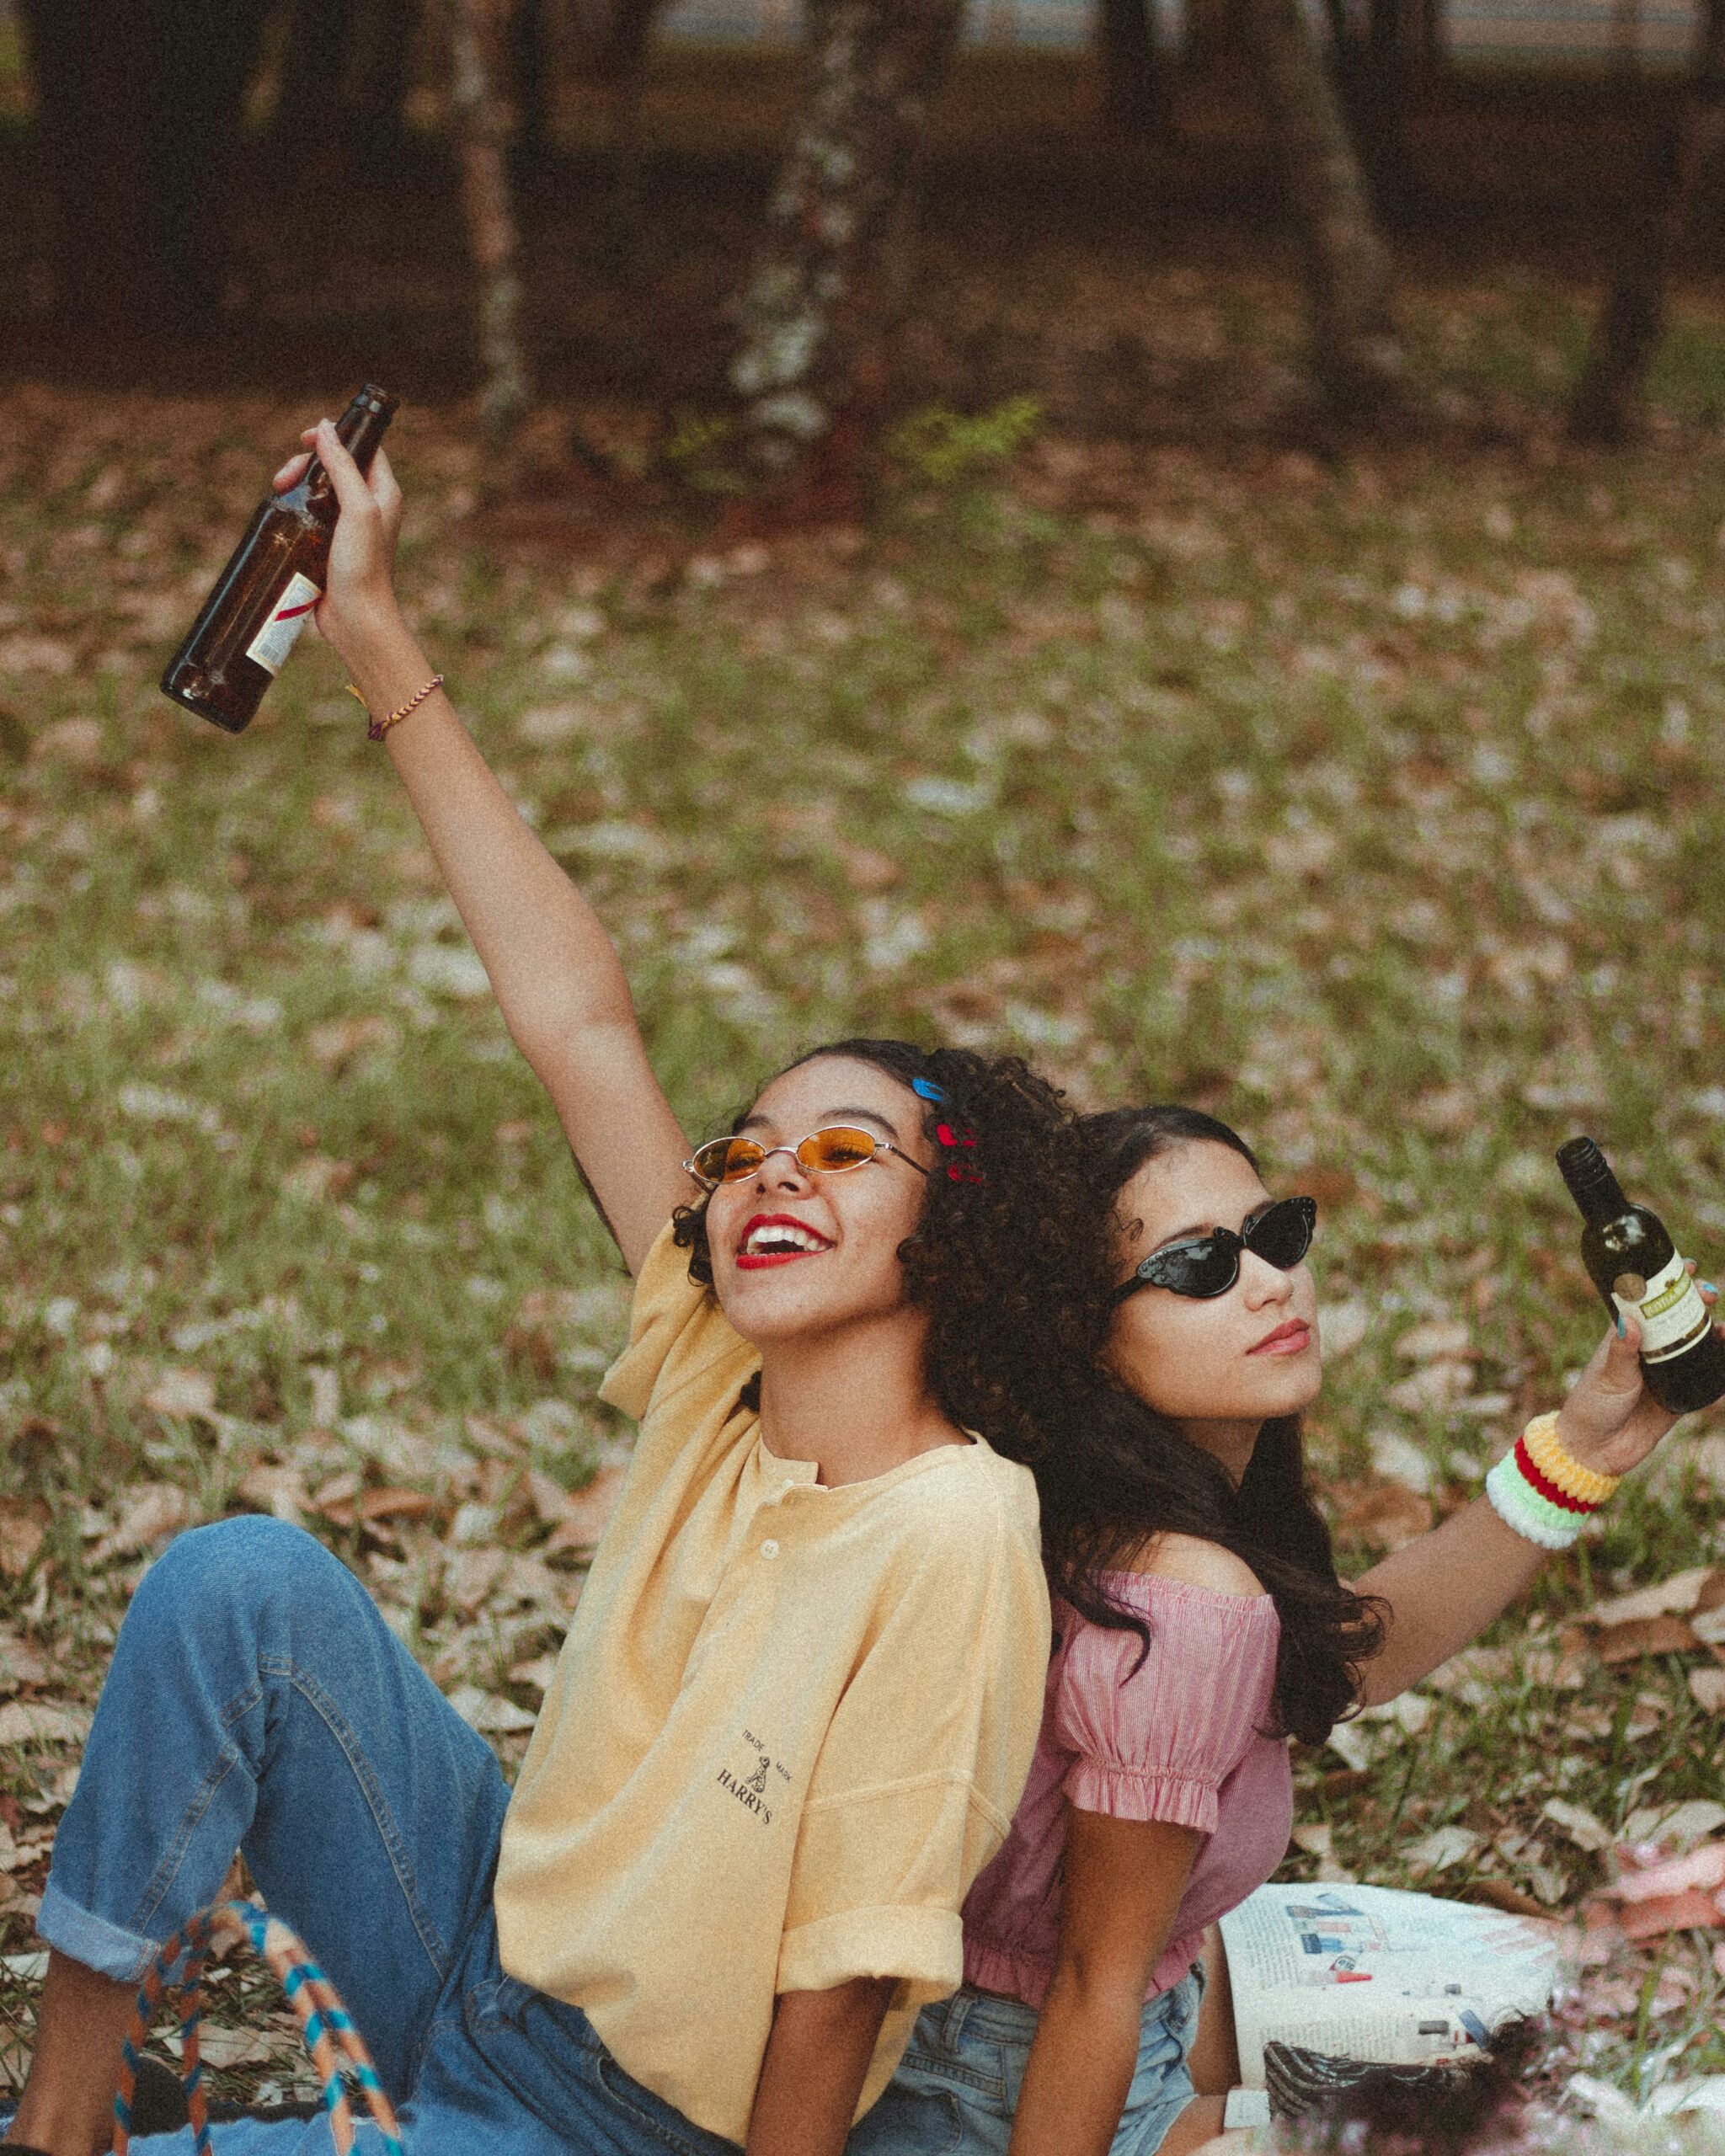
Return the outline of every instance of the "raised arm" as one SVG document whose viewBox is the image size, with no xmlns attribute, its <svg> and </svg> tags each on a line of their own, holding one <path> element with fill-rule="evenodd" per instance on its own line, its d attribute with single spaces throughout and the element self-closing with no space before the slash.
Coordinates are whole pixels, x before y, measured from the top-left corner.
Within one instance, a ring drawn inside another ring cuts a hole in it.
<svg viewBox="0 0 1725 2156">
<path fill-rule="evenodd" d="M 1363 1672 L 1362 1704 L 1377 1704 L 1394 1697 L 1472 1641 L 1527 1588 L 1550 1553 L 1506 1525 L 1483 1494 L 1434 1529 L 1403 1546 L 1351 1583 L 1359 1591 L 1382 1598 L 1389 1607 L 1383 1648 Z M 1560 1410 L 1556 1433 L 1567 1451 L 1581 1465 L 1615 1476 L 1641 1465 L 1677 1419 L 1655 1403 L 1643 1384 L 1639 1361 L 1640 1328 L 1631 1320 L 1625 1332 L 1607 1334 Z M 1716 1290 L 1704 1285 L 1701 1293 L 1710 1305 L 1717 1300 Z"/>
<path fill-rule="evenodd" d="M 439 690 L 387 733 L 387 747 L 483 965 L 511 1035 L 547 1090 L 600 1209 L 632 1272 L 638 1272 L 656 1235 L 690 1188 L 680 1166 L 688 1145 L 648 1061 L 629 991 L 615 947 L 598 917 L 515 808 L 466 731 L 448 697 Z M 416 694 L 434 673 L 403 616 L 393 586 L 393 565 L 403 501 L 383 452 L 362 476 L 327 420 L 305 435 L 329 472 L 341 508 L 316 625 L 342 657 L 371 713 L 386 714 Z M 304 467 L 297 458 L 277 476 L 278 487 L 292 483 Z"/>
</svg>

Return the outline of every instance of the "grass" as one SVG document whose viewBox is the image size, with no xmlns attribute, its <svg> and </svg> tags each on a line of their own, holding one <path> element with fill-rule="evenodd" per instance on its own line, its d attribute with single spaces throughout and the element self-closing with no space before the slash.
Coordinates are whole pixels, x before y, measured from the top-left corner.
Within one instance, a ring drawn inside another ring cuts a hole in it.
<svg viewBox="0 0 1725 2156">
<path fill-rule="evenodd" d="M 1413 305 L 1420 368 L 1519 405 L 1527 446 L 1444 445 L 1318 462 L 1245 440 L 1198 451 L 1042 440 L 997 484 L 905 488 L 876 526 L 692 559 L 510 558 L 476 541 L 459 519 L 478 467 L 460 413 L 408 413 L 398 447 L 412 504 L 401 579 L 410 611 L 489 755 L 620 938 L 665 1084 L 697 1134 L 799 1043 L 869 1028 L 1023 1048 L 1090 1102 L 1180 1097 L 1227 1114 L 1265 1151 L 1273 1183 L 1321 1197 L 1320 1284 L 1360 1337 L 1332 1362 L 1312 1453 L 1350 1563 L 1371 1555 L 1372 1521 L 1461 1502 L 1520 1416 L 1554 1400 L 1599 1331 L 1551 1149 L 1586 1128 L 1702 1261 L 1725 1251 L 1721 1006 L 1725 453 L 1714 426 L 1722 333 L 1698 310 L 1676 325 L 1651 447 L 1619 458 L 1571 455 L 1541 431 L 1567 334 L 1562 307 L 1508 290 Z M 201 728 L 155 694 L 153 680 L 300 413 L 266 402 L 108 398 L 8 392 L 0 539 L 0 1519 L 46 1530 L 25 1562 L 0 1554 L 0 1624 L 51 1648 L 61 1693 L 90 1698 L 141 1551 L 93 1562 L 131 1488 L 167 1481 L 214 1517 L 261 1464 L 371 1476 L 393 1431 L 483 1461 L 464 1418 L 511 1419 L 522 1455 L 576 1487 L 617 1435 L 591 1388 L 622 1324 L 623 1289 L 548 1111 L 505 1039 L 406 809 L 324 650 L 303 648 L 243 739 Z M 1517 1892 L 1561 1912 L 1599 1881 L 1600 1865 L 1541 1814 L 1557 1793 L 1617 1831 L 1637 1810 L 1720 1790 L 1725 1723 L 1690 1694 L 1691 1653 L 1550 1679 L 1549 1665 L 1362 1730 L 1355 1756 L 1300 1759 L 1301 1823 L 1332 1831 L 1288 1868 Z M 1550 1644 L 1590 1598 L 1717 1557 L 1719 1417 L 1701 1417 L 1502 1626 L 1502 1641 Z M 547 1608 L 409 1591 L 443 1532 L 380 1536 L 325 1523 L 443 1678 L 534 1701 L 515 1668 L 552 1634 Z M 1696 1942 L 1679 1942 L 1690 1988 L 1599 2025 L 1589 2069 L 1633 2088 L 1644 2073 L 1725 2071 L 1716 1976 Z M 1462 1320 L 1468 1357 L 1423 1408 L 1389 1396 L 1418 1369 L 1397 1342 L 1425 1318 Z M 67 1787 L 63 1751 L 0 1753 L 0 1812 L 51 1820 Z M 534 1537 L 494 1477 L 479 1536 L 526 1549 Z M 1434 1876 L 1409 1854 L 1452 1824 L 1476 1839 Z M 16 1871 L 8 1945 L 24 1950 L 35 1867 Z M 214 1399 L 176 1412 L 166 1369 L 208 1380 Z"/>
</svg>

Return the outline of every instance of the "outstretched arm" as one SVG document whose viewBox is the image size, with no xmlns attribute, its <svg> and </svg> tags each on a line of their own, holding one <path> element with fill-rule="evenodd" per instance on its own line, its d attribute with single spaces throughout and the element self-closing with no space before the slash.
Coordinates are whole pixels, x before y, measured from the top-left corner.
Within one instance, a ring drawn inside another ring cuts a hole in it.
<svg viewBox="0 0 1725 2156">
<path fill-rule="evenodd" d="M 1363 1673 L 1362 1704 L 1375 1705 L 1393 1698 L 1472 1641 L 1528 1588 L 1550 1553 L 1508 1527 L 1482 1494 L 1436 1529 L 1398 1550 L 1351 1583 L 1360 1592 L 1381 1597 L 1389 1605 L 1384 1646 Z M 1602 1473 L 1619 1476 L 1639 1465 L 1669 1431 L 1676 1418 L 1655 1403 L 1643 1384 L 1639 1360 L 1640 1328 L 1631 1320 L 1623 1336 L 1609 1332 L 1558 1412 L 1557 1437 L 1574 1460 Z M 1711 1287 L 1702 1295 L 1710 1305 L 1717 1299 Z"/>
<path fill-rule="evenodd" d="M 603 924 L 512 804 L 441 690 L 387 734 L 388 751 L 488 974 L 510 1034 L 548 1091 L 582 1171 L 632 1273 L 638 1270 L 655 1236 L 690 1187 L 680 1164 L 689 1149 L 650 1068 L 621 963 Z M 393 587 L 393 558 L 402 494 L 382 451 L 363 476 L 326 420 L 306 435 L 333 480 L 340 509 L 317 626 L 345 661 L 370 711 L 383 715 L 412 697 L 434 674 L 401 613 Z M 297 458 L 278 475 L 277 486 L 291 484 L 304 467 Z"/>
</svg>

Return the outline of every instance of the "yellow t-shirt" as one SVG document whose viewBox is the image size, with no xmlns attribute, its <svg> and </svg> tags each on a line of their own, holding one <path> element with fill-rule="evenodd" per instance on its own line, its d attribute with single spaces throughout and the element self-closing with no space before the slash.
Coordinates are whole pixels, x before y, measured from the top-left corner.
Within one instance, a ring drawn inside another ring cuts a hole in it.
<svg viewBox="0 0 1725 2156">
<path fill-rule="evenodd" d="M 494 1892 L 503 1965 L 510 1976 L 582 2008 L 624 2069 L 710 2132 L 744 2141 L 778 1992 L 830 1988 L 862 1975 L 899 1978 L 862 2091 L 859 2116 L 890 2079 L 920 2007 L 962 1981 L 961 1905 L 969 1884 L 1006 1836 L 1035 1748 L 1048 1657 L 1050 1622 L 1032 1477 L 981 1443 L 934 1449 L 873 1480 L 830 1488 L 816 1483 L 814 1465 L 770 1454 L 738 1396 L 759 1360 L 688 1273 L 668 1229 L 654 1244 L 636 1289 L 630 1345 L 606 1377 L 601 1396 L 642 1421 L 632 1466 L 572 1624 L 507 1816 Z"/>
</svg>

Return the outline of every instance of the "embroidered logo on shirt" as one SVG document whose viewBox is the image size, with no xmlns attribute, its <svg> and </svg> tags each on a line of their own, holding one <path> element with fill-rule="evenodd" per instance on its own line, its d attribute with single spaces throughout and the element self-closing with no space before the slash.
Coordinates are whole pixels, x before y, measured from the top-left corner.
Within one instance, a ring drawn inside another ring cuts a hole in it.
<svg viewBox="0 0 1725 2156">
<path fill-rule="evenodd" d="M 775 1774 L 788 1784 L 791 1778 L 787 1769 L 773 1759 L 770 1751 L 750 1731 L 741 1732 L 742 1740 L 755 1758 L 754 1769 L 720 1767 L 716 1776 L 718 1785 L 764 1824 L 770 1827 L 774 1812 L 768 1800 L 770 1777 Z"/>
</svg>

